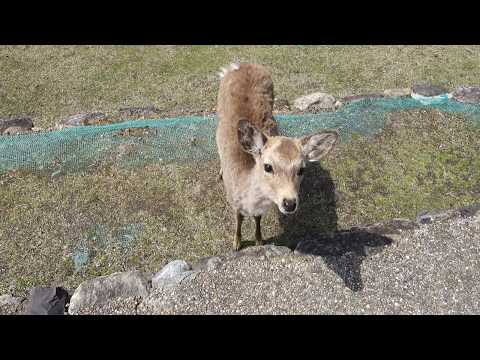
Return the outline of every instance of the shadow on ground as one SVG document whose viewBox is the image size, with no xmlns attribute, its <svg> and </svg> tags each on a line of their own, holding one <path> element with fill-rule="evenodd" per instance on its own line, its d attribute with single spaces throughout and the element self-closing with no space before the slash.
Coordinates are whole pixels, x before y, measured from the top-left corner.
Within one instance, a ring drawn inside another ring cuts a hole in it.
<svg viewBox="0 0 480 360">
<path fill-rule="evenodd" d="M 353 291 L 359 291 L 363 289 L 363 284 L 361 276 L 361 264 L 366 257 L 382 250 L 382 248 L 392 243 L 391 238 L 361 230 L 349 231 L 339 231 L 337 225 L 337 216 L 336 207 L 337 197 L 334 183 L 328 171 L 323 168 L 318 164 L 314 164 L 307 169 L 302 186 L 300 207 L 296 215 L 286 216 L 278 212 L 279 220 L 282 231 L 281 235 L 275 237 L 268 240 L 269 243 L 287 246 L 303 254 L 322 257 L 327 267 L 341 277 L 347 287 Z"/>
</svg>

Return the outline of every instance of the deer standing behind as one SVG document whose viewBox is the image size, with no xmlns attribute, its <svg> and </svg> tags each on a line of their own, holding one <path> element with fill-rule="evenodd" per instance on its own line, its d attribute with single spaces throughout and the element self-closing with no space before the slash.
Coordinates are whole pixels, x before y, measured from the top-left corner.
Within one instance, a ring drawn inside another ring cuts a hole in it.
<svg viewBox="0 0 480 360">
<path fill-rule="evenodd" d="M 217 108 L 219 121 L 216 133 L 216 140 L 221 165 L 220 176 L 223 180 L 227 198 L 234 211 L 236 223 L 233 245 L 234 250 L 239 250 L 241 245 L 241 228 L 245 215 L 254 217 L 256 224 L 255 236 L 257 245 L 263 244 L 260 224 L 262 216 L 274 203 L 283 214 L 294 214 L 299 207 L 299 192 L 305 166 L 310 162 L 320 161 L 339 142 L 339 134 L 334 131 L 325 131 L 297 138 L 279 136 L 277 124 L 272 114 L 274 98 L 273 83 L 270 75 L 264 66 L 252 64 L 231 64 L 228 68 L 222 69 Z"/>
</svg>

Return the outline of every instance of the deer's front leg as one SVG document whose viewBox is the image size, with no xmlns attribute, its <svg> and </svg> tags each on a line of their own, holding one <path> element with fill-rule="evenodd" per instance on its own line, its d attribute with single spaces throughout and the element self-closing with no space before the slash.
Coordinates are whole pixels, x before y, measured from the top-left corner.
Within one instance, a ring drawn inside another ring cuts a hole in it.
<svg viewBox="0 0 480 360">
<path fill-rule="evenodd" d="M 255 234 L 256 241 L 256 245 L 263 245 L 263 241 L 261 231 L 261 216 L 255 216 L 256 229 Z"/>
<path fill-rule="evenodd" d="M 235 251 L 238 251 L 240 249 L 241 245 L 241 228 L 244 217 L 238 210 L 236 213 L 236 234 L 235 232 L 233 247 Z"/>
</svg>

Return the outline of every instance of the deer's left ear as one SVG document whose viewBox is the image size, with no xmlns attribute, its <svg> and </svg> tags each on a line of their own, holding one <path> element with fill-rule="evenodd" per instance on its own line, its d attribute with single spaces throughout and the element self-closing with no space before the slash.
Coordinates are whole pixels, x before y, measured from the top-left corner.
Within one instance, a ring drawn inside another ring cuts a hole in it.
<svg viewBox="0 0 480 360">
<path fill-rule="evenodd" d="M 308 161 L 313 162 L 318 161 L 323 158 L 339 143 L 340 139 L 338 132 L 334 131 L 324 131 L 322 132 L 305 136 L 300 139 L 303 154 L 305 155 Z"/>
<path fill-rule="evenodd" d="M 238 131 L 238 135 L 239 141 L 241 146 L 244 151 L 253 155 L 260 155 L 264 146 L 267 141 L 267 136 L 259 130 L 247 120 L 239 120 Z"/>
</svg>

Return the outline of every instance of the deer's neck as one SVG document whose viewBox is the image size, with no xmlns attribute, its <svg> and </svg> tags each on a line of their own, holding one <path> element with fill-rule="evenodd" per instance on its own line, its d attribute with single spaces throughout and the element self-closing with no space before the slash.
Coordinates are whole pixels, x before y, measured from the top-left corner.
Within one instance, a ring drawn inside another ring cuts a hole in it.
<svg viewBox="0 0 480 360">
<path fill-rule="evenodd" d="M 270 200 L 272 197 L 271 190 L 263 180 L 262 174 L 257 170 L 255 165 L 255 167 L 244 171 L 239 179 L 240 181 L 240 185 L 236 192 L 234 199 L 235 204 L 242 214 L 246 216 L 262 216 L 274 203 Z"/>
</svg>

